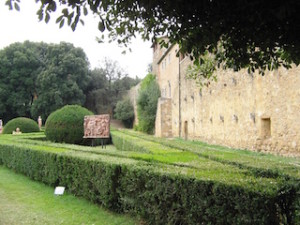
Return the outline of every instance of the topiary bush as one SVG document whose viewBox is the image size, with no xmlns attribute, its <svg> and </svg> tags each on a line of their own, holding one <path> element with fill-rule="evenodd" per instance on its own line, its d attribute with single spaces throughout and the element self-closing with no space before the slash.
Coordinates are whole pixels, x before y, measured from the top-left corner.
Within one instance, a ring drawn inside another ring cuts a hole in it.
<svg viewBox="0 0 300 225">
<path fill-rule="evenodd" d="M 3 130 L 3 134 L 12 134 L 13 131 L 16 131 L 16 128 L 19 128 L 22 133 L 28 133 L 35 132 L 39 132 L 39 128 L 37 122 L 31 119 L 23 117 L 19 117 L 9 121 L 4 127 Z"/>
<path fill-rule="evenodd" d="M 93 115 L 93 113 L 87 109 L 82 107 L 78 105 L 67 105 L 60 109 L 59 109 L 52 113 L 50 115 L 47 119 L 45 126 L 45 134 L 48 140 L 56 142 L 61 142 L 75 144 L 83 144 L 84 142 L 83 135 L 84 137 L 84 125 L 83 127 L 84 120 L 84 116 L 89 115 Z"/>
</svg>

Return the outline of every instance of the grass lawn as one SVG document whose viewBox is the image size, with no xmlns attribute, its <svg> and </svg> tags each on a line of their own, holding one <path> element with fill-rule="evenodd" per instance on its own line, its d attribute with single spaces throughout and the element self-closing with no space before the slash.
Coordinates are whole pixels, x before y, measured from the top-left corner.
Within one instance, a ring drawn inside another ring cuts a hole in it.
<svg viewBox="0 0 300 225">
<path fill-rule="evenodd" d="M 62 196 L 54 196 L 54 189 L 39 182 L 35 182 L 24 176 L 16 173 L 0 165 L 0 225 L 39 224 L 77 224 L 106 224 L 110 225 L 129 224 L 139 224 L 139 221 L 127 215 L 120 215 L 108 211 L 83 199 L 78 198 L 66 193 Z"/>
</svg>

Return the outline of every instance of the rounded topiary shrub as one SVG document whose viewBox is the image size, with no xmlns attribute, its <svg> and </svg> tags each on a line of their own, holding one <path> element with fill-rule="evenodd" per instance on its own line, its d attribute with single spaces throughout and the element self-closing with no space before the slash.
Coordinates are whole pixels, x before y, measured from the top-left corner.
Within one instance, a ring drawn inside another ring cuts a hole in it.
<svg viewBox="0 0 300 225">
<path fill-rule="evenodd" d="M 48 140 L 56 142 L 59 142 L 75 144 L 82 144 L 83 142 L 84 129 L 83 125 L 84 121 L 84 116 L 89 115 L 93 115 L 93 113 L 87 109 L 82 107 L 78 105 L 67 105 L 60 109 L 59 109 L 52 113 L 50 115 L 47 119 L 45 126 L 45 134 Z"/>
<path fill-rule="evenodd" d="M 31 119 L 23 117 L 20 117 L 13 119 L 8 122 L 7 123 L 4 127 L 3 130 L 3 134 L 12 134 L 18 127 L 22 133 L 28 133 L 35 132 L 39 132 L 39 128 L 37 122 Z"/>
</svg>

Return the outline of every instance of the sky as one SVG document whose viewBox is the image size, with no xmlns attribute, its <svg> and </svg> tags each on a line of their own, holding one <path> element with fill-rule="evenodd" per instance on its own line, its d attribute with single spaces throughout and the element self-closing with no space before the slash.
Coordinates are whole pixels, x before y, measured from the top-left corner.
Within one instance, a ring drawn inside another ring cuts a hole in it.
<svg viewBox="0 0 300 225">
<path fill-rule="evenodd" d="M 151 43 L 142 41 L 141 38 L 134 39 L 129 46 L 132 50 L 132 52 L 127 52 L 125 55 L 121 53 L 126 49 L 120 47 L 115 43 L 98 43 L 95 37 L 99 37 L 103 34 L 97 29 L 97 18 L 90 14 L 89 17 L 84 17 L 85 25 L 83 26 L 79 23 L 74 33 L 66 24 L 63 28 L 59 29 L 59 25 L 55 23 L 57 15 L 53 14 L 48 24 L 43 21 L 39 22 L 36 13 L 39 8 L 39 4 L 36 4 L 35 1 L 29 1 L 28 0 L 20 2 L 20 11 L 10 11 L 6 5 L 4 5 L 5 1 L 0 2 L 0 27 L 1 31 L 0 38 L 0 50 L 16 42 L 23 42 L 27 40 L 35 42 L 58 43 L 62 41 L 73 43 L 75 47 L 81 47 L 85 52 L 89 60 L 91 68 L 100 67 L 105 57 L 118 61 L 119 65 L 127 72 L 129 76 L 135 78 L 136 76 L 143 78 L 147 73 L 148 66 L 152 61 L 152 54 Z M 60 8 L 56 11 L 60 12 Z"/>
</svg>

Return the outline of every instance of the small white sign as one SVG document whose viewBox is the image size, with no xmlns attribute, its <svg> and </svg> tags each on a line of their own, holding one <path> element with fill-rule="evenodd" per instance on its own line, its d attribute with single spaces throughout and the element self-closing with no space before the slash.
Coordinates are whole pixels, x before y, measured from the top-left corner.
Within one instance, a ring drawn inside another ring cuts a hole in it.
<svg viewBox="0 0 300 225">
<path fill-rule="evenodd" d="M 65 190 L 65 187 L 59 186 L 58 185 L 55 189 L 54 194 L 57 195 L 63 195 Z"/>
</svg>

